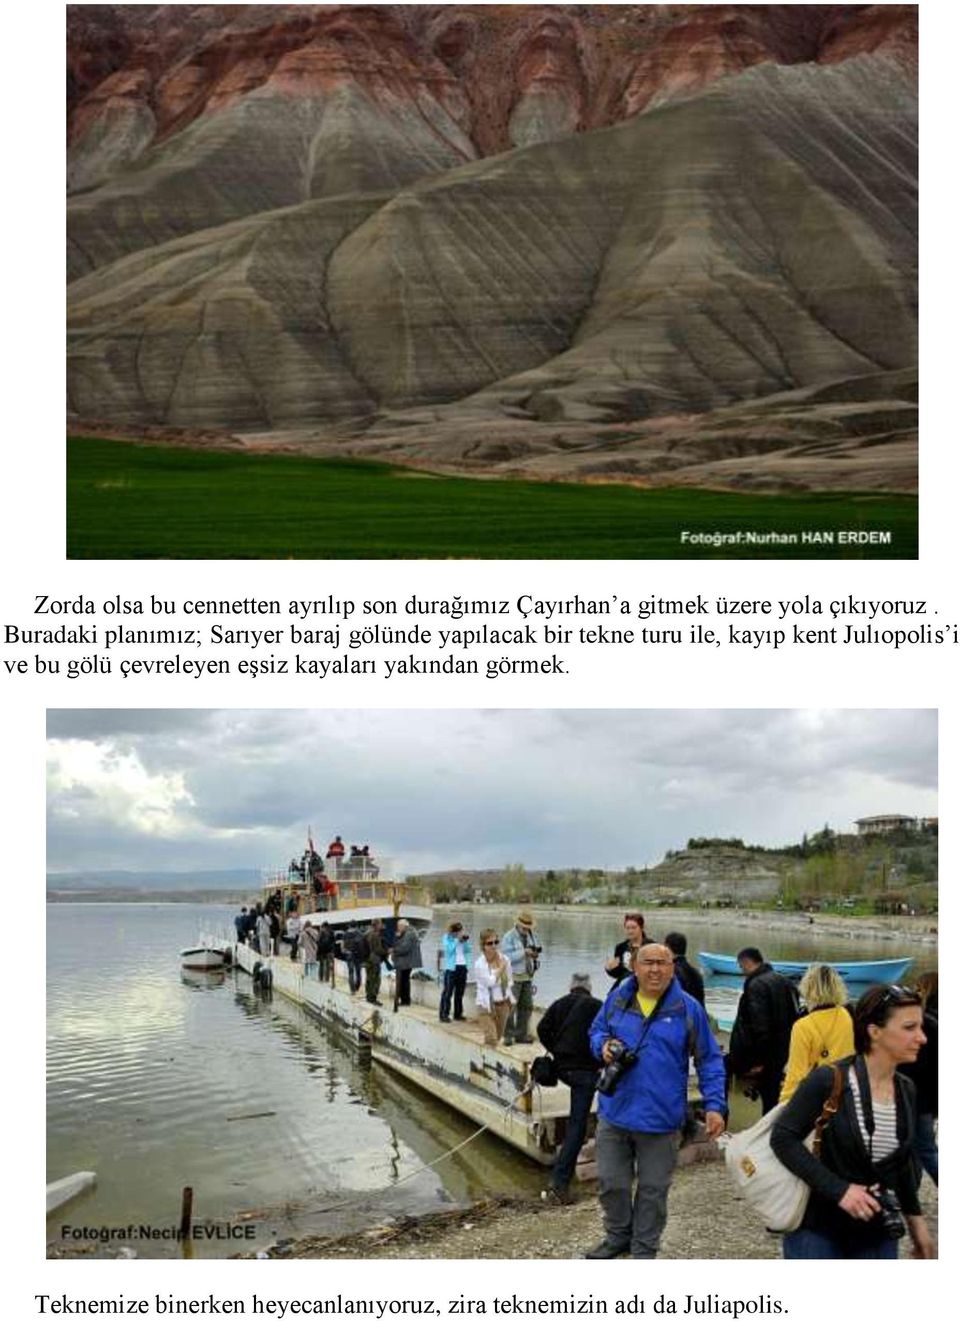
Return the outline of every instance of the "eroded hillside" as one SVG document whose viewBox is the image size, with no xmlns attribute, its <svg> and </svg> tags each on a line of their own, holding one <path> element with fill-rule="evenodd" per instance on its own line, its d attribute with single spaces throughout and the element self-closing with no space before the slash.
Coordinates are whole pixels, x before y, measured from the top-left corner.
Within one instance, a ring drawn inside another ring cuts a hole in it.
<svg viewBox="0 0 960 1321">
<path fill-rule="evenodd" d="M 916 9 L 905 6 L 143 6 L 70 8 L 69 405 L 73 417 L 133 430 L 146 427 L 242 433 L 247 443 L 384 456 L 429 466 L 582 478 L 764 487 L 912 488 L 916 479 Z"/>
</svg>

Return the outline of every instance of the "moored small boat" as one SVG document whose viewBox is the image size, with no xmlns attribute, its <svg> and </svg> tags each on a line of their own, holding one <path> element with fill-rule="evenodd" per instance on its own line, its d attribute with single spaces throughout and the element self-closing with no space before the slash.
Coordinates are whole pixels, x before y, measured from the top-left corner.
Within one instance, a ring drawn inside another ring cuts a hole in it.
<svg viewBox="0 0 960 1321">
<path fill-rule="evenodd" d="M 197 944 L 180 951 L 181 969 L 193 971 L 210 971 L 223 969 L 227 961 L 228 953 L 226 946 L 221 942 L 208 941 L 202 938 Z"/>
<path fill-rule="evenodd" d="M 96 1184 L 96 1173 L 91 1171 L 80 1171 L 47 1184 L 46 1189 L 47 1211 L 48 1215 Z"/>
<path fill-rule="evenodd" d="M 914 962 L 913 957 L 899 959 L 855 961 L 838 961 L 830 959 L 801 961 L 787 960 L 768 960 L 774 970 L 790 978 L 801 978 L 813 962 L 827 962 L 847 981 L 866 984 L 891 984 L 901 979 Z M 735 956 L 699 951 L 698 958 L 701 965 L 706 971 L 727 976 L 743 977 Z"/>
</svg>

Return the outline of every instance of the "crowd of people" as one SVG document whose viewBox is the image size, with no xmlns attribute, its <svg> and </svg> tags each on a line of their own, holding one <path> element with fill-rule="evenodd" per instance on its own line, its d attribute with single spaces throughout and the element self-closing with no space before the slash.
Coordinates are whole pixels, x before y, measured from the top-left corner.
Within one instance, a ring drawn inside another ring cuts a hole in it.
<svg viewBox="0 0 960 1321">
<path fill-rule="evenodd" d="M 798 985 L 776 971 L 755 946 L 743 947 L 736 959 L 745 980 L 725 1055 L 719 1046 L 706 1011 L 703 976 L 687 958 L 687 937 L 673 931 L 657 942 L 647 933 L 642 913 L 626 913 L 622 936 L 603 968 L 613 984 L 603 1000 L 594 996 L 589 973 L 574 973 L 568 992 L 545 1009 L 533 1036 L 534 979 L 544 953 L 532 912 L 523 908 L 508 931 L 481 930 L 476 953 L 460 919 L 449 922 L 438 953 L 440 1023 L 464 1021 L 467 980 L 472 971 L 477 1019 L 486 1046 L 540 1043 L 548 1053 L 553 1077 L 569 1086 L 569 1114 L 544 1197 L 566 1203 L 596 1098 L 596 1161 L 605 1238 L 586 1255 L 591 1259 L 656 1257 L 667 1216 L 667 1200 L 682 1133 L 697 1121 L 707 1139 L 720 1137 L 727 1125 L 731 1087 L 760 1102 L 764 1115 L 774 1110 L 771 1146 L 780 1162 L 810 1186 L 809 1202 L 801 1226 L 782 1238 L 785 1258 L 895 1258 L 900 1238 L 909 1236 L 914 1256 L 931 1257 L 934 1251 L 917 1196 L 922 1170 L 937 1184 L 937 973 L 922 974 L 915 988 L 874 986 L 851 1005 L 842 977 L 828 964 L 811 964 Z M 349 990 L 378 1005 L 383 966 L 396 972 L 396 1007 L 411 1003 L 411 973 L 423 965 L 417 932 L 401 918 L 388 939 L 379 919 L 335 937 L 326 921 L 318 928 L 290 913 L 283 928 L 277 902 L 238 915 L 238 938 L 257 942 L 261 953 L 279 953 L 282 941 L 303 957 L 304 975 L 329 980 L 334 956 L 347 962 Z M 701 1097 L 698 1117 L 692 1116 L 687 1091 L 692 1060 Z M 806 1144 L 829 1110 L 818 1157 Z"/>
<path fill-rule="evenodd" d="M 703 975 L 686 959 L 687 939 L 674 931 L 657 944 L 646 931 L 642 913 L 626 914 L 623 937 L 604 966 L 614 985 L 602 1002 L 594 996 L 589 974 L 575 973 L 568 993 L 548 1006 L 537 1026 L 537 1037 L 553 1059 L 557 1078 L 569 1087 L 570 1105 L 563 1142 L 552 1167 L 546 1197 L 561 1202 L 571 1200 L 569 1190 L 597 1097 L 596 1158 L 605 1234 L 588 1258 L 655 1258 L 666 1221 L 667 1197 L 682 1132 L 689 1123 L 688 1082 L 691 1059 L 698 1077 L 705 1136 L 718 1137 L 726 1127 L 731 1085 L 760 1102 L 764 1114 L 782 1105 L 774 1129 L 774 1149 L 782 1163 L 810 1185 L 811 1195 L 801 1228 L 783 1237 L 784 1257 L 896 1257 L 899 1238 L 909 1234 L 916 1257 L 934 1253 L 917 1198 L 920 1166 L 937 1182 L 937 974 L 923 974 L 915 991 L 892 986 L 876 987 L 850 1005 L 843 980 L 829 964 L 811 964 L 798 986 L 773 969 L 756 947 L 744 947 L 737 956 L 744 983 L 726 1055 L 721 1052 L 706 1013 Z M 531 912 L 524 910 L 505 934 L 484 929 L 475 969 L 477 1011 L 486 1043 L 530 1042 L 531 981 L 543 954 Z M 441 1019 L 462 1018 L 462 989 L 472 954 L 461 922 L 452 922 L 444 938 Z M 839 1103 L 817 1160 L 805 1145 L 835 1082 L 834 1065 L 840 1072 Z"/>
<path fill-rule="evenodd" d="M 393 924 L 393 936 L 389 939 L 382 919 L 373 919 L 364 930 L 354 923 L 339 932 L 325 919 L 318 924 L 310 917 L 300 917 L 297 898 L 292 895 L 284 902 L 281 890 L 277 890 L 262 904 L 243 908 L 234 919 L 237 943 L 251 945 L 260 955 L 277 957 L 288 953 L 290 960 L 302 962 L 303 976 L 325 982 L 333 980 L 335 959 L 346 964 L 349 990 L 353 995 L 364 988 L 366 1000 L 373 1005 L 381 1005 L 380 992 L 383 967 L 396 974 L 396 999 L 398 1005 L 411 1005 L 411 973 L 423 965 L 418 934 L 404 918 Z"/>
</svg>

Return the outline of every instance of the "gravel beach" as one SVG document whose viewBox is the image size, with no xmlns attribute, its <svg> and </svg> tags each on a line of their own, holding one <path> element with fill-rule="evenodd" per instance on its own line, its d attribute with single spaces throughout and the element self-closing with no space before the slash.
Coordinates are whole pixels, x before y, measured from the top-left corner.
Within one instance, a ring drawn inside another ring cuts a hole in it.
<svg viewBox="0 0 960 1321">
<path fill-rule="evenodd" d="M 558 1206 L 517 1199 L 484 1202 L 468 1208 L 414 1220 L 409 1217 L 359 1234 L 337 1239 L 308 1238 L 277 1246 L 269 1255 L 294 1258 L 499 1259 L 577 1259 L 603 1237 L 598 1202 L 593 1192 L 585 1188 L 574 1205 Z M 767 1232 L 758 1217 L 735 1195 L 722 1161 L 710 1161 L 678 1169 L 670 1193 L 668 1223 L 659 1255 L 669 1259 L 758 1259 L 780 1257 L 780 1237 Z M 922 1198 L 935 1243 L 937 1238 L 937 1191 L 926 1177 L 922 1189 Z"/>
</svg>

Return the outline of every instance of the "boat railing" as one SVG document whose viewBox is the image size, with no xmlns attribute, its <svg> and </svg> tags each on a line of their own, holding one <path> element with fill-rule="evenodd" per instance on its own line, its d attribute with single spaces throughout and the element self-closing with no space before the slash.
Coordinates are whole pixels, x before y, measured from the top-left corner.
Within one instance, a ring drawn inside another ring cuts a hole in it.
<svg viewBox="0 0 960 1321">
<path fill-rule="evenodd" d="M 404 881 L 388 876 L 375 876 L 365 868 L 353 873 L 341 870 L 336 878 L 327 873 L 331 888 L 316 895 L 311 887 L 298 878 L 291 882 L 288 873 L 264 873 L 264 894 L 281 893 L 284 914 L 289 913 L 288 904 L 291 899 L 295 902 L 295 911 L 302 913 L 316 909 L 333 912 L 340 910 L 388 905 L 397 908 L 403 905 L 429 907 L 433 904 L 430 891 L 421 886 L 408 886 Z"/>
<path fill-rule="evenodd" d="M 357 855 L 338 858 L 327 858 L 323 860 L 323 873 L 328 880 L 338 883 L 346 881 L 357 882 L 368 882 L 384 880 L 394 883 L 402 880 L 402 875 L 389 858 Z M 305 883 L 305 875 L 302 867 L 291 863 L 284 869 L 274 868 L 262 872 L 262 887 L 284 888 Z"/>
<path fill-rule="evenodd" d="M 429 906 L 431 902 L 429 894 L 420 887 L 411 887 L 402 882 L 391 880 L 363 880 L 341 879 L 336 884 L 335 907 L 340 908 L 358 907 L 388 904 Z"/>
</svg>

